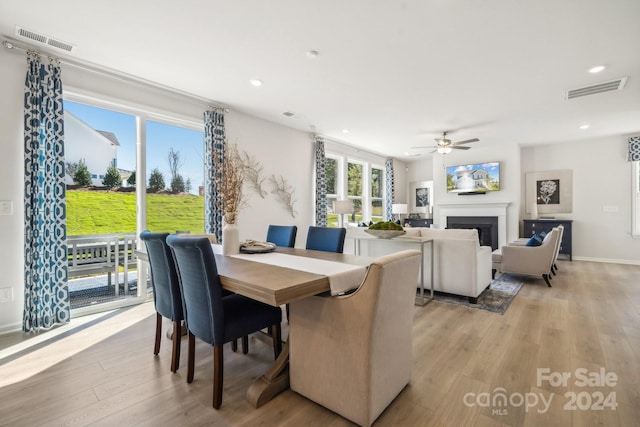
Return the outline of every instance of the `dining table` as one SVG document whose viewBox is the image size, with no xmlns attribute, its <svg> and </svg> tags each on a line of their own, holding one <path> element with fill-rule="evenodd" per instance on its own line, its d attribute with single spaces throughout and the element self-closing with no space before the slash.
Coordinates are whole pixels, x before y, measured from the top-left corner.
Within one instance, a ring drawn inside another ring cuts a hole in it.
<svg viewBox="0 0 640 427">
<path fill-rule="evenodd" d="M 299 269 L 298 257 L 322 260 L 332 263 L 346 264 L 367 269 L 374 258 L 354 255 L 294 248 L 277 247 L 273 253 L 287 255 L 279 265 L 262 261 L 263 254 L 258 253 L 249 255 L 228 256 L 222 255 L 221 244 L 212 244 L 221 285 L 225 289 L 252 299 L 277 307 L 305 298 L 320 294 L 329 295 L 331 291 L 330 275 Z M 289 347 L 287 339 L 280 354 L 269 369 L 250 386 L 247 392 L 247 400 L 256 408 L 263 405 L 279 393 L 289 388 L 289 375 L 288 371 Z M 142 248 L 137 254 L 140 260 L 148 262 L 148 256 Z"/>
</svg>

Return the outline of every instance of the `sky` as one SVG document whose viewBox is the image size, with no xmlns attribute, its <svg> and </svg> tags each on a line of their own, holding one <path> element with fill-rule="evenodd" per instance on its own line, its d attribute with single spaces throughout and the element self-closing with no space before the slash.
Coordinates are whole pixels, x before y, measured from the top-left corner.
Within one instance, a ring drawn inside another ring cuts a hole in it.
<svg viewBox="0 0 640 427">
<path fill-rule="evenodd" d="M 185 182 L 190 178 L 192 186 L 191 193 L 197 194 L 199 185 L 203 185 L 204 175 L 203 146 L 203 132 L 147 120 L 146 126 L 147 140 L 147 180 L 153 168 L 157 168 L 162 172 L 167 188 L 170 184 L 171 180 L 168 158 L 168 154 L 171 148 L 179 152 L 182 165 L 179 169 L 179 173 L 183 176 Z M 117 154 L 117 160 L 118 168 L 132 171 L 136 169 L 135 147 L 136 139 L 136 131 L 135 116 L 64 100 L 64 109 L 70 112 L 96 130 L 111 132 L 115 134 L 120 144 Z"/>
</svg>

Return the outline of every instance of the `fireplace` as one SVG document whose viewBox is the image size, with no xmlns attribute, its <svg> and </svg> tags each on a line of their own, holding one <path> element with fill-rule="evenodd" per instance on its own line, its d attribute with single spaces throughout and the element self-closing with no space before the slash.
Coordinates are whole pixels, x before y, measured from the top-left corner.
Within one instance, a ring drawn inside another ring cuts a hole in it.
<svg viewBox="0 0 640 427">
<path fill-rule="evenodd" d="M 498 249 L 498 217 L 496 216 L 489 217 L 481 216 L 447 216 L 447 228 L 454 229 L 476 229 L 478 232 L 480 246 L 490 246 L 494 250 Z"/>
<path fill-rule="evenodd" d="M 448 217 L 472 217 L 476 218 L 491 217 L 497 217 L 497 227 L 493 227 L 498 235 L 492 233 L 492 247 L 497 244 L 498 248 L 506 245 L 507 237 L 507 208 L 510 203 L 475 203 L 473 204 L 438 204 L 436 208 L 438 212 L 434 217 L 434 223 L 438 223 L 445 227 L 449 224 Z"/>
</svg>

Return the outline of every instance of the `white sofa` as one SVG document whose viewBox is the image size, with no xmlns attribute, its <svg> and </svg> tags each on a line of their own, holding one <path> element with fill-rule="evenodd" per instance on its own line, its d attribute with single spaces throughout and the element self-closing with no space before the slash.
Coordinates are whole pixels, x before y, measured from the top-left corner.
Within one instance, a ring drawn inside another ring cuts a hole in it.
<svg viewBox="0 0 640 427">
<path fill-rule="evenodd" d="M 420 228 L 406 228 L 406 237 L 434 238 L 434 290 L 459 295 L 467 296 L 471 302 L 476 302 L 478 296 L 491 284 L 492 276 L 492 251 L 491 247 L 479 245 L 478 232 L 474 229 L 442 229 Z M 399 238 L 383 242 L 360 240 L 360 255 L 376 257 L 406 249 L 416 249 L 416 245 L 404 243 Z M 430 247 L 426 245 L 424 258 L 425 272 L 426 279 L 430 273 Z M 347 232 L 347 238 L 365 235 L 364 229 L 349 228 Z M 425 280 L 425 287 L 428 287 L 428 279 Z"/>
</svg>

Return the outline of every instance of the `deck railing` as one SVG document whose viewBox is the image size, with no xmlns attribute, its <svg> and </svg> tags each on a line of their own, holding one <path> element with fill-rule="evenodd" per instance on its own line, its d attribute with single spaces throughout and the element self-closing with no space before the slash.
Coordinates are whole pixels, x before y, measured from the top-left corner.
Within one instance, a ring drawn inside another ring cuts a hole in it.
<svg viewBox="0 0 640 427">
<path fill-rule="evenodd" d="M 120 267 L 123 267 L 124 279 L 124 293 L 128 293 L 128 273 L 130 266 L 135 266 L 136 260 L 136 234 L 111 234 L 71 236 L 67 238 L 68 266 L 69 278 L 108 273 L 108 285 L 111 286 L 111 274 L 115 273 L 116 282 L 118 282 Z M 115 285 L 115 294 L 117 297 L 119 290 L 119 283 Z"/>
</svg>

